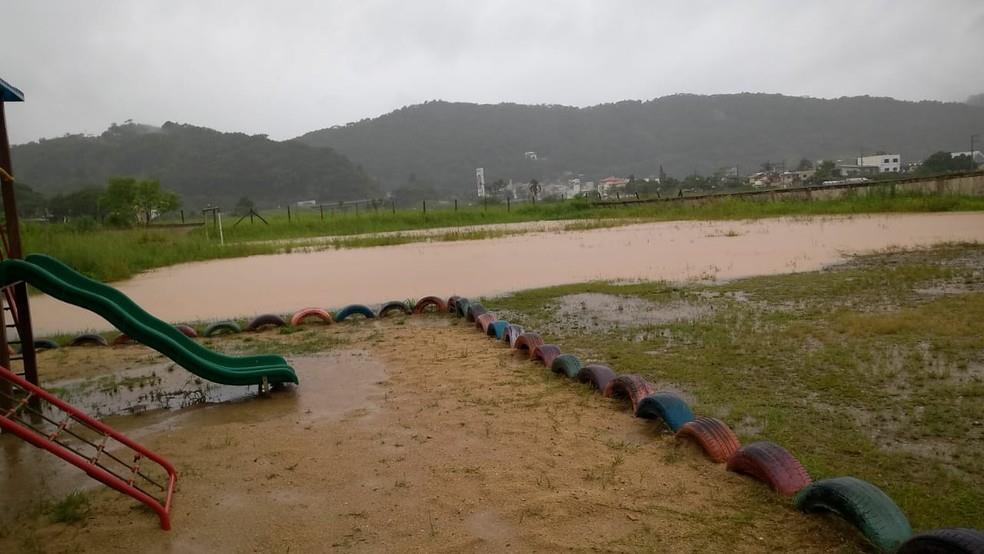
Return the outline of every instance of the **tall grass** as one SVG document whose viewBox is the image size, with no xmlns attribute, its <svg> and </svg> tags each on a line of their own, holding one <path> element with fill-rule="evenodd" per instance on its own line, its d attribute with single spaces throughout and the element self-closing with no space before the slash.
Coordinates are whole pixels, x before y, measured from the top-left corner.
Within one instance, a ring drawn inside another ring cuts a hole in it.
<svg viewBox="0 0 984 554">
<path fill-rule="evenodd" d="M 781 216 L 908 212 L 984 211 L 984 198 L 952 195 L 904 194 L 895 195 L 875 193 L 827 200 L 792 199 L 773 201 L 728 198 L 694 202 L 668 202 L 607 207 L 594 206 L 583 200 L 515 205 L 509 209 L 504 205 L 429 208 L 426 214 L 419 210 L 335 213 L 327 212 L 323 221 L 318 211 L 293 212 L 289 222 L 285 213 L 266 215 L 269 225 L 245 220 L 235 227 L 228 217 L 225 222 L 226 246 L 220 246 L 213 233 L 207 239 L 203 229 L 139 228 L 120 230 L 65 224 L 25 224 L 23 234 L 26 252 L 48 253 L 91 276 L 106 281 L 121 280 L 145 270 L 186 262 L 274 253 L 291 249 L 272 241 L 321 236 L 348 236 L 361 234 L 514 222 L 579 220 L 585 229 L 613 225 L 626 221 L 711 220 L 750 219 Z M 426 239 L 410 235 L 349 238 L 336 241 L 332 247 L 361 247 L 404 243 L 422 240 L 453 240 L 491 238 L 509 233 L 505 231 L 446 232 Z"/>
</svg>

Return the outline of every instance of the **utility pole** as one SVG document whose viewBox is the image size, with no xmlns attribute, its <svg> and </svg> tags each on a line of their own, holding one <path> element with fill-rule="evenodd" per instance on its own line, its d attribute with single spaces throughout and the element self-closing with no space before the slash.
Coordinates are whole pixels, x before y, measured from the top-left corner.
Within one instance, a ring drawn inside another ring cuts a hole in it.
<svg viewBox="0 0 984 554">
<path fill-rule="evenodd" d="M 970 139 L 970 156 L 972 164 L 972 168 L 976 170 L 976 162 L 974 154 L 974 144 L 976 139 L 980 135 L 976 134 L 971 134 Z"/>
</svg>

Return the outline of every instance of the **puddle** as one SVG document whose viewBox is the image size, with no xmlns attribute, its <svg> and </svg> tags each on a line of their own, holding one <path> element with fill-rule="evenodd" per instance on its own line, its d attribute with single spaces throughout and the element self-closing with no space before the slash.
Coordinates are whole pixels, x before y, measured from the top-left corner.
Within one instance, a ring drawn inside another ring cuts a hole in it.
<svg viewBox="0 0 984 554">
<path fill-rule="evenodd" d="M 378 410 L 384 396 L 382 384 L 386 378 L 385 366 L 362 351 L 338 351 L 323 355 L 287 358 L 297 372 L 302 386 L 289 385 L 273 391 L 266 397 L 257 396 L 257 387 L 227 386 L 203 381 L 179 367 L 164 363 L 124 371 L 97 379 L 63 381 L 49 385 L 50 391 L 139 442 L 144 437 L 183 428 L 197 428 L 228 423 L 250 424 L 288 417 L 296 424 L 304 426 L 323 420 L 348 420 L 367 416 Z M 72 490 L 97 488 L 102 485 L 53 455 L 6 434 L 0 436 L 0 498 L 60 498 Z M 18 515 L 0 511 L 0 522 Z M 154 449 L 161 455 L 168 457 L 167 447 Z"/>
<path fill-rule="evenodd" d="M 712 307 L 683 300 L 672 300 L 668 302 L 658 303 L 635 297 L 627 297 L 598 293 L 582 293 L 560 297 L 555 312 L 554 322 L 562 322 L 591 331 L 602 331 L 622 327 L 635 327 L 685 321 L 694 321 L 710 313 Z"/>
<path fill-rule="evenodd" d="M 517 290 L 599 280 L 662 280 L 682 282 L 693 280 L 725 280 L 751 276 L 816 270 L 844 260 L 846 255 L 896 247 L 926 246 L 942 242 L 984 241 L 984 221 L 978 213 L 948 213 L 806 218 L 783 218 L 737 222 L 659 222 L 580 231 L 544 232 L 486 240 L 419 243 L 392 246 L 259 256 L 183 264 L 149 272 L 115 285 L 151 313 L 169 322 L 211 320 L 269 312 L 282 313 L 313 305 L 335 308 L 352 303 L 374 303 L 433 295 L 491 296 Z M 43 296 L 32 298 L 32 316 L 37 336 L 85 329 L 108 330 L 111 326 L 97 315 Z M 738 236 L 717 236 L 737 228 Z"/>
</svg>

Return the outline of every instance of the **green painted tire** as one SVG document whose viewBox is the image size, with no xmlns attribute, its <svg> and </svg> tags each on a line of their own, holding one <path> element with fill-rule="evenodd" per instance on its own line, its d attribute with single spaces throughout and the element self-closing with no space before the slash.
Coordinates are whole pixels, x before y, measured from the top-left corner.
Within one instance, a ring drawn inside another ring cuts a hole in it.
<svg viewBox="0 0 984 554">
<path fill-rule="evenodd" d="M 886 552 L 894 552 L 912 536 L 912 530 L 906 517 L 890 497 L 873 484 L 853 477 L 837 477 L 814 482 L 804 487 L 796 494 L 794 502 L 796 507 L 803 512 L 816 512 L 827 511 L 838 515 L 858 529 L 871 544 Z"/>
<path fill-rule="evenodd" d="M 570 354 L 562 354 L 553 359 L 551 366 L 551 370 L 555 373 L 562 373 L 571 379 L 575 379 L 582 367 L 582 363 L 577 356 Z"/>
</svg>

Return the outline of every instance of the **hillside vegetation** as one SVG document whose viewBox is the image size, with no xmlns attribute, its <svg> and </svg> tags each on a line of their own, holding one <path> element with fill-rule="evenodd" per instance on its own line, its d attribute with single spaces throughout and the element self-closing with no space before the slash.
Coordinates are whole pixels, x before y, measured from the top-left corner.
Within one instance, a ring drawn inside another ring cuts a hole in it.
<svg viewBox="0 0 984 554">
<path fill-rule="evenodd" d="M 583 108 L 551 105 L 483 104 L 436 102 L 405 107 L 380 117 L 309 133 L 297 140 L 310 145 L 332 147 L 361 165 L 388 190 L 405 186 L 411 178 L 449 192 L 474 194 L 475 167 L 485 167 L 486 179 L 549 180 L 571 171 L 591 181 L 609 175 L 657 176 L 661 165 L 669 176 L 682 177 L 697 172 L 706 176 L 719 168 L 738 166 L 742 175 L 754 172 L 765 162 L 852 158 L 862 151 L 900 153 L 904 160 L 921 160 L 937 150 L 968 150 L 970 135 L 984 128 L 984 107 L 955 103 L 900 101 L 888 98 L 858 97 L 827 100 L 767 94 L 677 95 L 646 101 L 626 101 Z M 536 152 L 538 160 L 526 159 L 525 152 Z"/>
<path fill-rule="evenodd" d="M 104 185 L 111 176 L 127 176 L 160 180 L 162 186 L 179 194 L 185 207 L 194 208 L 218 203 L 230 210 L 239 197 L 247 196 L 260 205 L 274 206 L 301 200 L 332 201 L 367 198 L 377 192 L 367 174 L 350 160 L 329 148 L 309 146 L 295 141 L 281 142 L 273 141 L 262 135 L 251 136 L 240 133 L 224 133 L 205 128 L 168 122 L 161 127 L 134 124 L 114 125 L 99 136 L 72 135 L 15 146 L 12 150 L 14 169 L 19 181 L 46 195 Z"/>
</svg>

